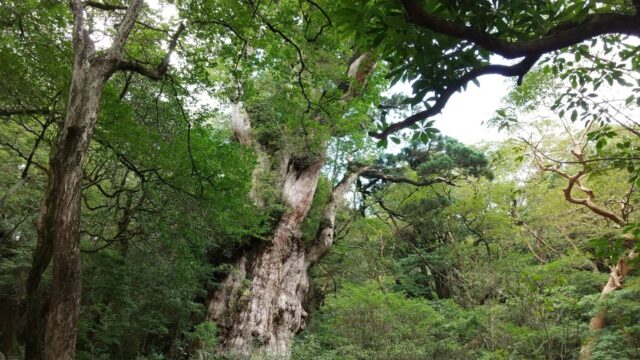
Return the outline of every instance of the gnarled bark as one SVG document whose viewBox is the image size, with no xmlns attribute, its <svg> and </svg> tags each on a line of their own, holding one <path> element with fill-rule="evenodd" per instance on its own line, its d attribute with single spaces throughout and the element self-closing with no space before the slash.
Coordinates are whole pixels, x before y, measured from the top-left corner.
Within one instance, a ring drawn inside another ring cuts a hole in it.
<svg viewBox="0 0 640 360">
<path fill-rule="evenodd" d="M 208 318 L 216 322 L 220 329 L 220 350 L 238 355 L 248 355 L 253 351 L 260 351 L 285 358 L 288 354 L 293 336 L 304 327 L 304 321 L 307 313 L 302 304 L 307 294 L 309 286 L 307 271 L 310 264 L 305 255 L 306 250 L 301 238 L 301 225 L 311 205 L 324 159 L 319 159 L 303 169 L 297 168 L 294 163 L 290 163 L 283 183 L 282 196 L 287 209 L 278 221 L 268 242 L 242 256 L 236 263 L 236 268 L 222 283 L 219 290 L 208 301 Z"/>
<path fill-rule="evenodd" d="M 254 187 L 251 194 L 258 207 L 264 204 L 256 188 L 259 176 L 266 171 L 272 171 L 277 179 L 276 183 L 281 186 L 281 198 L 286 210 L 278 220 L 268 240 L 245 253 L 236 261 L 234 269 L 222 282 L 217 290 L 208 298 L 208 319 L 216 322 L 220 330 L 220 352 L 247 357 L 253 353 L 263 353 L 281 358 L 288 358 L 293 336 L 304 328 L 308 310 L 303 307 L 309 291 L 308 269 L 328 251 L 333 242 L 336 212 L 343 195 L 367 167 L 350 170 L 335 188 L 323 211 L 321 222 L 315 241 L 307 245 L 301 237 L 301 226 L 311 205 L 325 159 L 321 156 L 310 162 L 300 162 L 292 160 L 293 156 L 280 154 L 275 160 L 252 139 L 250 122 L 246 113 L 239 104 L 232 104 L 232 124 L 236 138 L 240 143 L 254 148 L 258 154 L 259 162 L 253 175 Z M 271 161 L 278 161 L 279 165 L 270 170 Z"/>
<path fill-rule="evenodd" d="M 306 154 L 303 158 L 286 148 L 275 151 L 269 151 L 253 137 L 250 118 L 240 104 L 234 103 L 232 107 L 232 126 L 236 140 L 243 145 L 254 149 L 258 157 L 258 165 L 254 171 L 251 196 L 257 207 L 264 207 L 264 201 L 259 190 L 260 177 L 267 174 L 274 179 L 281 198 L 285 210 L 276 223 L 268 239 L 245 252 L 235 263 L 235 268 L 208 297 L 207 304 L 207 319 L 216 322 L 220 330 L 218 351 L 236 356 L 249 356 L 255 353 L 261 353 L 280 358 L 288 358 L 294 334 L 304 329 L 308 309 L 303 308 L 309 292 L 308 270 L 330 247 L 333 242 L 335 218 L 338 203 L 344 193 L 366 168 L 355 171 L 351 169 L 344 178 L 335 188 L 323 212 L 322 220 L 314 242 L 306 245 L 302 238 L 301 226 L 310 208 L 325 159 L 324 148 L 314 154 Z M 349 65 L 348 76 L 355 79 L 356 88 L 347 87 L 341 100 L 345 101 L 359 94 L 376 63 L 369 53 L 356 54 Z"/>
<path fill-rule="evenodd" d="M 310 207 L 324 161 L 320 159 L 300 171 L 291 163 L 283 185 L 283 198 L 288 209 L 278 222 L 269 241 L 243 255 L 235 264 L 235 271 L 229 274 L 208 302 L 208 319 L 216 322 L 220 329 L 220 352 L 248 356 L 254 353 L 263 353 L 280 358 L 288 358 L 294 334 L 304 329 L 308 310 L 303 307 L 309 291 L 308 269 L 325 254 L 333 243 L 337 208 L 344 194 L 365 168 L 349 172 L 333 191 L 329 201 L 323 211 L 322 220 L 315 239 L 311 244 L 305 244 L 301 238 L 301 225 Z"/>
</svg>

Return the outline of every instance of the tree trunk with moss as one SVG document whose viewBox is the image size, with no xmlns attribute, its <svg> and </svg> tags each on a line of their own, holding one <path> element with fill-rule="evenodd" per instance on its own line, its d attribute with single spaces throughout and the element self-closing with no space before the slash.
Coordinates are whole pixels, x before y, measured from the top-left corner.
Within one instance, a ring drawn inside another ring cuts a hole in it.
<svg viewBox="0 0 640 360">
<path fill-rule="evenodd" d="M 303 156 L 283 151 L 271 154 L 253 139 L 248 114 L 237 104 L 233 104 L 232 123 L 236 139 L 244 145 L 254 148 L 258 155 L 259 163 L 253 175 L 254 184 L 251 194 L 254 202 L 260 207 L 270 200 L 263 199 L 259 189 L 264 187 L 259 181 L 267 175 L 271 180 L 268 186 L 277 188 L 280 202 L 285 208 L 276 221 L 267 240 L 258 244 L 246 252 L 235 262 L 235 266 L 208 300 L 208 320 L 215 321 L 219 328 L 220 352 L 242 357 L 257 353 L 286 359 L 289 355 L 293 336 L 304 328 L 309 309 L 304 307 L 309 293 L 309 268 L 327 252 L 333 241 L 335 219 L 337 206 L 346 190 L 354 183 L 360 170 L 349 172 L 333 190 L 330 198 L 323 211 L 321 222 L 315 239 L 311 243 L 303 241 L 301 227 L 311 206 L 325 158 L 324 154 Z"/>
<path fill-rule="evenodd" d="M 303 327 L 307 312 L 302 305 L 309 288 L 307 272 L 309 265 L 305 255 L 306 249 L 301 237 L 301 226 L 311 205 L 324 159 L 319 159 L 301 169 L 294 163 L 288 164 L 282 190 L 282 200 L 287 209 L 277 222 L 268 241 L 243 255 L 237 262 L 234 270 L 221 285 L 221 289 L 209 301 L 209 317 L 217 323 L 221 330 L 221 347 L 223 351 L 247 355 L 256 347 L 270 354 L 285 355 L 289 350 L 292 336 Z"/>
</svg>

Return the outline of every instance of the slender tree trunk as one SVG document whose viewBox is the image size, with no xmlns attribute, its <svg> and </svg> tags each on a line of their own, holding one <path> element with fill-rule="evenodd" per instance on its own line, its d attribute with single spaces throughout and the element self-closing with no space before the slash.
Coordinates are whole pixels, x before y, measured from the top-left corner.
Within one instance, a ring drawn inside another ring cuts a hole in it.
<svg viewBox="0 0 640 360">
<path fill-rule="evenodd" d="M 610 272 L 608 280 L 601 292 L 600 297 L 601 300 L 611 293 L 623 287 L 623 280 L 631 271 L 633 268 L 629 263 L 639 254 L 632 251 L 631 253 L 624 258 L 619 259 L 616 264 L 617 265 L 610 268 Z M 606 327 L 606 310 L 601 310 L 590 319 L 589 331 L 593 333 Z M 587 360 L 591 358 L 593 344 L 596 339 L 591 333 L 587 338 L 580 351 L 580 360 Z"/>
<path fill-rule="evenodd" d="M 47 190 L 43 212 L 46 214 L 39 231 L 44 239 L 50 239 L 52 248 L 53 264 L 51 301 L 45 332 L 44 360 L 74 359 L 75 354 L 75 344 L 81 292 L 81 278 L 79 240 L 80 240 L 80 203 L 82 172 L 85 155 L 94 132 L 102 89 L 107 78 L 104 73 L 91 67 L 86 63 L 74 68 L 66 119 L 50 162 L 50 183 Z"/>
<path fill-rule="evenodd" d="M 92 53 L 92 49 L 83 47 L 82 51 L 76 55 L 65 121 L 59 132 L 59 136 L 49 163 L 49 174 L 47 187 L 38 222 L 38 240 L 33 263 L 27 282 L 27 342 L 25 359 L 73 359 L 75 355 L 75 344 L 81 287 L 80 256 L 79 246 L 80 202 L 82 171 L 85 156 L 95 128 L 102 89 L 109 75 L 105 67 L 93 67 L 88 60 L 88 55 Z M 52 289 L 44 334 L 41 324 L 41 306 L 39 298 L 39 288 L 41 277 L 53 257 Z"/>
<path fill-rule="evenodd" d="M 82 173 L 85 156 L 94 133 L 103 87 L 114 72 L 125 67 L 154 79 L 161 79 L 167 71 L 170 56 L 184 27 L 180 26 L 171 40 L 166 56 L 156 69 L 147 69 L 139 64 L 123 61 L 124 47 L 143 5 L 144 0 L 130 0 L 127 10 L 121 20 L 111 46 L 103 55 L 97 55 L 85 21 L 85 1 L 71 0 L 70 4 L 74 19 L 72 36 L 74 53 L 74 62 L 65 121 L 61 128 L 49 165 L 49 177 L 45 197 L 41 209 L 38 224 L 38 242 L 27 284 L 27 328 L 32 327 L 28 334 L 26 360 L 41 359 L 40 340 L 44 337 L 42 358 L 46 360 L 61 360 L 74 359 L 81 291 L 80 244 L 80 206 Z M 40 308 L 38 296 L 40 278 L 53 258 L 52 288 L 44 335 L 39 320 Z"/>
</svg>

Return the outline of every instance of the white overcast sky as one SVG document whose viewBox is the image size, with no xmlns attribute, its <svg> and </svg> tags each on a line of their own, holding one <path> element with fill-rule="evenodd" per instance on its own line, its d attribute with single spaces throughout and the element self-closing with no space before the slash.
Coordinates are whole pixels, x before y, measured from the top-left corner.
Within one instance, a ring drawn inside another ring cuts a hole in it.
<svg viewBox="0 0 640 360">
<path fill-rule="evenodd" d="M 435 122 L 434 126 L 444 134 L 468 144 L 476 144 L 486 141 L 494 141 L 504 139 L 506 134 L 500 133 L 494 128 L 489 128 L 482 123 L 492 118 L 496 110 L 501 107 L 503 98 L 507 95 L 513 84 L 512 80 L 498 75 L 488 75 L 479 78 L 479 86 L 470 84 L 465 91 L 455 93 L 449 100 L 442 113 L 432 118 Z M 400 92 L 411 95 L 411 88 L 409 84 L 403 83 L 395 86 L 389 92 Z"/>
<path fill-rule="evenodd" d="M 484 141 L 493 141 L 506 138 L 506 133 L 498 133 L 496 128 L 489 128 L 481 123 L 493 118 L 497 109 L 501 107 L 503 97 L 507 95 L 512 85 L 512 81 L 498 75 L 489 75 L 481 78 L 479 87 L 472 84 L 463 92 L 454 94 L 445 107 L 442 114 L 436 117 L 435 126 L 445 134 L 453 137 L 465 143 L 474 144 Z"/>
</svg>

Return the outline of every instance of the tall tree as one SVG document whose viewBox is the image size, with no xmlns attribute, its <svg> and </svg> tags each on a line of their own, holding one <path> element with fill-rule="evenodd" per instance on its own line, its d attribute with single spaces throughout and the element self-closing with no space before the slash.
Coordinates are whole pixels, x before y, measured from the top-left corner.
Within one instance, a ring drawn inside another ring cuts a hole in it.
<svg viewBox="0 0 640 360">
<path fill-rule="evenodd" d="M 294 335 L 304 327 L 309 309 L 305 304 L 309 295 L 308 269 L 332 246 L 336 209 L 343 195 L 367 166 L 352 166 L 331 191 L 330 198 L 321 213 L 322 221 L 314 239 L 302 239 L 302 226 L 312 204 L 323 166 L 327 158 L 327 148 L 332 138 L 352 135 L 359 132 L 368 108 L 361 99 L 374 100 L 379 86 L 369 78 L 377 62 L 371 54 L 352 49 L 349 43 L 343 43 L 328 14 L 334 4 L 321 4 L 311 1 L 289 1 L 267 4 L 252 1 L 232 3 L 209 1 L 201 4 L 185 2 L 183 10 L 198 27 L 199 48 L 207 48 L 224 55 L 203 74 L 230 99 L 232 110 L 232 127 L 237 141 L 255 152 L 258 162 L 253 177 L 252 197 L 255 204 L 271 219 L 264 233 L 254 238 L 234 263 L 234 268 L 225 276 L 216 290 L 211 292 L 208 299 L 208 319 L 215 321 L 220 329 L 220 351 L 247 356 L 254 351 L 276 356 L 288 356 Z"/>
<path fill-rule="evenodd" d="M 509 95 L 507 107 L 499 111 L 498 120 L 514 134 L 519 135 L 526 152 L 531 156 L 533 165 L 543 172 L 554 174 L 566 183 L 560 196 L 569 203 L 583 207 L 621 232 L 626 228 L 626 233 L 618 234 L 620 247 L 611 253 L 608 281 L 602 288 L 599 298 L 604 299 L 614 291 L 622 288 L 625 277 L 632 271 L 634 260 L 637 256 L 636 243 L 638 238 L 628 229 L 629 223 L 633 222 L 635 209 L 634 205 L 638 174 L 635 168 L 636 159 L 628 153 L 637 141 L 637 124 L 620 109 L 614 114 L 609 114 L 608 108 L 617 109 L 607 99 L 590 104 L 566 106 L 573 112 L 568 120 L 563 118 L 567 108 L 557 108 L 567 90 L 571 93 L 575 89 L 586 95 L 576 96 L 576 102 L 581 102 L 585 98 L 598 98 L 596 94 L 590 92 L 597 82 L 588 85 L 582 79 L 579 88 L 577 84 L 563 87 L 557 79 L 553 78 L 548 70 L 535 71 L 524 86 L 516 89 Z M 609 194 L 608 202 L 588 185 L 589 179 L 618 171 L 616 167 L 628 169 L 627 188 L 620 194 Z M 580 351 L 580 359 L 590 359 L 596 331 L 604 329 L 606 322 L 606 312 L 603 308 L 592 318 L 589 325 L 591 333 Z M 542 120 L 531 124 L 516 120 L 518 116 L 524 118 L 531 115 L 557 117 L 563 131 L 563 137 L 554 139 L 553 130 L 548 128 Z M 618 152 L 611 153 L 607 144 L 607 139 L 616 139 Z M 577 128 L 573 123 L 580 118 L 586 122 L 583 129 Z M 585 76 L 590 78 L 604 70 L 597 67 Z M 630 89 L 624 87 L 615 89 L 619 92 Z M 559 116 L 553 113 L 551 109 L 558 109 Z M 622 79 L 620 83 L 626 85 L 628 80 Z M 555 104 L 546 108 L 548 103 Z M 612 127 L 609 122 L 616 122 Z M 627 101 L 626 105 L 630 106 L 631 102 Z M 514 119 L 510 123 L 507 118 Z M 611 203 L 617 204 L 612 208 Z"/>
<path fill-rule="evenodd" d="M 81 289 L 80 248 L 80 207 L 81 183 L 84 161 L 96 126 L 103 87 L 117 70 L 137 71 L 153 79 L 161 79 L 168 69 L 170 56 L 184 27 L 180 26 L 172 38 L 168 51 L 156 68 L 147 68 L 139 62 L 125 57 L 125 46 L 144 6 L 143 0 L 132 0 L 128 7 L 107 5 L 95 2 L 71 1 L 70 6 L 73 19 L 72 30 L 73 66 L 65 119 L 60 127 L 49 164 L 49 179 L 38 221 L 38 241 L 34 256 L 34 261 L 27 282 L 27 321 L 35 326 L 29 331 L 25 355 L 29 359 L 74 359 Z M 88 15 L 90 6 L 99 10 L 124 12 L 117 27 L 111 46 L 105 51 L 97 51 L 95 41 L 91 38 Z M 39 303 L 37 293 L 41 277 L 52 258 L 53 272 L 51 297 L 45 328 L 39 330 Z"/>
</svg>

